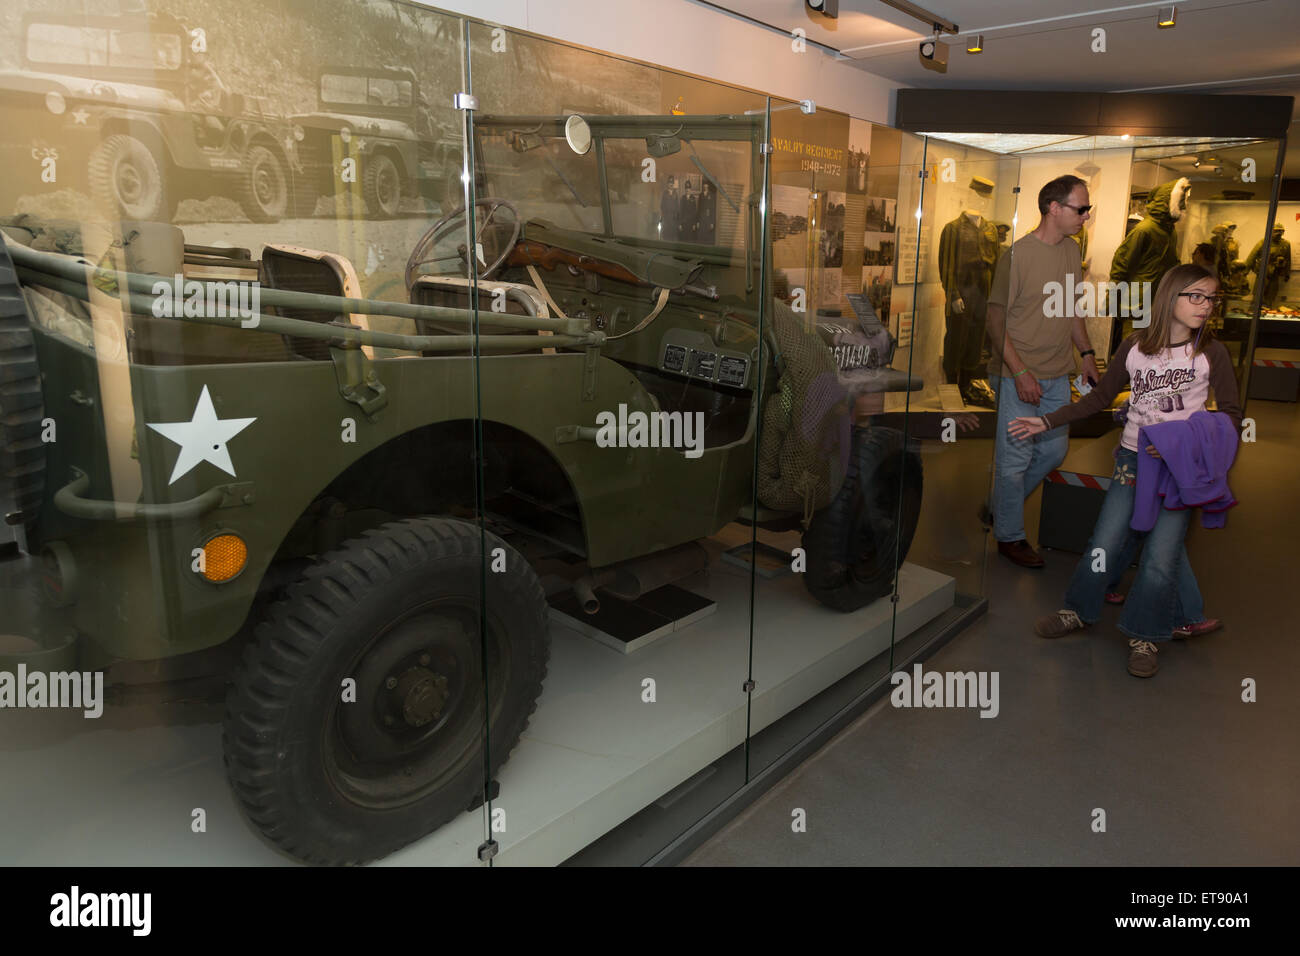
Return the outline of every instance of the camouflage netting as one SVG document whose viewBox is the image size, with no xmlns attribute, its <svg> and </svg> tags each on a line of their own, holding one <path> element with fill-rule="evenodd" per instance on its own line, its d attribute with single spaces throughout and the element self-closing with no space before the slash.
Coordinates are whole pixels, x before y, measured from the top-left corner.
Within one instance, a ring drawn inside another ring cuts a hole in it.
<svg viewBox="0 0 1300 956">
<path fill-rule="evenodd" d="M 761 505 L 776 510 L 801 512 L 806 527 L 815 511 L 827 506 L 839 489 L 846 472 L 852 433 L 850 395 L 841 383 L 833 354 L 813 329 L 785 303 L 775 299 L 770 321 L 771 340 L 776 341 L 779 390 L 768 398 L 763 417 L 758 466 L 758 495 Z"/>
</svg>

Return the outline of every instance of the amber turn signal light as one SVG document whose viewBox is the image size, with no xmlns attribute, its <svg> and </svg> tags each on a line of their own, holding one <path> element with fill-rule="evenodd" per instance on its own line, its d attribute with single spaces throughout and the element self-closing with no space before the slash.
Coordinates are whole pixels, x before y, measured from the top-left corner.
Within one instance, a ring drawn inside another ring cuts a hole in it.
<svg viewBox="0 0 1300 956">
<path fill-rule="evenodd" d="M 246 543 L 235 534 L 222 534 L 214 537 L 204 544 L 202 574 L 206 580 L 216 583 L 220 583 L 231 580 L 243 570 L 247 562 L 248 553 Z"/>
</svg>

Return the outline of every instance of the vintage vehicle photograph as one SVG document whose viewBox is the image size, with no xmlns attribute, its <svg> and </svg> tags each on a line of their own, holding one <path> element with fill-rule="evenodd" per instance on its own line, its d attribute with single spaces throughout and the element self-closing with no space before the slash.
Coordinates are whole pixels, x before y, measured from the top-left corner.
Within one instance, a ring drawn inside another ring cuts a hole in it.
<svg viewBox="0 0 1300 956">
<path fill-rule="evenodd" d="M 270 109 L 265 98 L 229 88 L 206 52 L 206 39 L 166 13 L 100 17 L 27 15 L 22 26 L 22 70 L 0 71 L 0 94 L 7 114 L 33 133 L 31 155 L 54 160 L 53 182 L 85 190 L 115 208 L 120 217 L 146 220 L 173 219 L 180 201 L 229 192 L 252 222 L 275 222 L 289 214 L 292 176 L 300 167 L 296 149 L 303 130 Z M 11 156 L 11 169 L 35 168 Z"/>
</svg>

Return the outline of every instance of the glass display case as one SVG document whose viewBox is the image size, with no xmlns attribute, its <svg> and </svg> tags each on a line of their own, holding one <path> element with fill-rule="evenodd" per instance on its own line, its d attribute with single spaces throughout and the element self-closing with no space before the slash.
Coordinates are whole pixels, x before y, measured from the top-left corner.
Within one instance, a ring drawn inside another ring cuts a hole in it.
<svg viewBox="0 0 1300 956">
<path fill-rule="evenodd" d="M 992 458 L 981 383 L 983 277 L 1015 236 L 1018 159 L 934 142 L 845 115 L 421 7 L 290 3 L 222 6 L 159 0 L 132 13 L 90 15 L 78 3 L 30 4 L 0 73 L 11 176 L 1 185 L 0 494 L 19 541 L 0 560 L 6 630 L 0 653 L 0 743 L 34 787 L 4 801 L 6 859 L 31 863 L 277 863 L 536 864 L 660 859 L 709 813 L 758 787 L 888 689 L 888 677 L 982 610 L 985 535 L 977 518 Z M 624 824 L 638 835 L 616 852 L 604 836 Z"/>
</svg>

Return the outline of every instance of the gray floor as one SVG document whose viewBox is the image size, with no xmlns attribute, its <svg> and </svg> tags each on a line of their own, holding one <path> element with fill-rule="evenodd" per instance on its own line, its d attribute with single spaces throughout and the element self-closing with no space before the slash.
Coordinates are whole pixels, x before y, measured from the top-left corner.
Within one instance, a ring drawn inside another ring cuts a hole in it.
<svg viewBox="0 0 1300 956">
<path fill-rule="evenodd" d="M 1077 556 L 1049 551 L 1043 572 L 1021 571 L 1002 558 L 990 557 L 985 575 L 991 612 L 926 662 L 926 669 L 1000 672 L 1000 716 L 982 720 L 975 710 L 893 708 L 887 696 L 693 854 L 685 865 L 1099 865 L 1295 865 L 1300 862 L 1300 746 L 1300 705 L 1294 682 L 1300 659 L 1295 641 L 1296 549 L 1300 537 L 1300 410 L 1294 405 L 1252 401 L 1259 441 L 1242 446 L 1230 482 L 1240 503 L 1219 532 L 1194 527 L 1188 546 L 1210 615 L 1225 619 L 1224 631 L 1166 647 L 1156 677 L 1144 681 L 1126 674 L 1127 645 L 1113 625 L 1120 609 L 1108 608 L 1103 622 L 1080 634 L 1049 642 L 1032 634 L 1033 619 L 1057 608 Z M 1256 680 L 1258 702 L 1242 702 L 1242 681 Z M 806 832 L 794 832 L 795 811 L 806 811 Z M 1105 832 L 1093 832 L 1097 808 L 1105 811 Z M 973 508 L 953 511 L 953 521 L 968 522 Z"/>
</svg>

